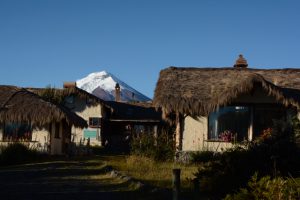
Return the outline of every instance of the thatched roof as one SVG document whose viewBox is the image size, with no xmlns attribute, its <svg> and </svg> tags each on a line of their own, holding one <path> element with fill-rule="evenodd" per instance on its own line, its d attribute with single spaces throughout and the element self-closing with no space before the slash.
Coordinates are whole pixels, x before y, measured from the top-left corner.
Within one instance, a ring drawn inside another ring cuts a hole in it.
<svg viewBox="0 0 300 200">
<path fill-rule="evenodd" d="M 205 116 L 218 107 L 230 104 L 237 96 L 251 91 L 257 83 L 266 91 L 269 96 L 273 96 L 278 102 L 287 106 L 290 105 L 300 108 L 300 69 L 261 69 L 239 68 L 183 68 L 171 67 L 161 71 L 160 74 L 155 91 L 154 100 L 153 102 L 155 106 L 162 108 L 164 115 L 175 112 L 183 114 L 196 115 L 200 115 Z"/>
<path fill-rule="evenodd" d="M 66 120 L 66 122 L 77 127 L 87 127 L 86 121 L 74 113 L 70 111 L 63 106 L 54 104 L 44 100 L 39 96 L 23 88 L 12 86 L 8 86 L 2 85 L 0 88 L 0 122 L 23 122 L 30 123 L 37 126 L 42 126 L 51 122 L 56 121 Z"/>
<path fill-rule="evenodd" d="M 75 86 L 76 87 L 70 87 L 61 89 L 57 88 L 25 88 L 28 90 L 42 97 L 52 96 L 54 96 L 49 98 L 53 98 L 54 102 L 61 103 L 63 103 L 58 101 L 63 101 L 65 97 L 73 95 L 83 99 L 89 99 L 91 103 L 104 103 L 104 101 L 94 95 L 87 92 L 86 91 Z M 51 93 L 53 94 L 48 94 Z"/>
</svg>

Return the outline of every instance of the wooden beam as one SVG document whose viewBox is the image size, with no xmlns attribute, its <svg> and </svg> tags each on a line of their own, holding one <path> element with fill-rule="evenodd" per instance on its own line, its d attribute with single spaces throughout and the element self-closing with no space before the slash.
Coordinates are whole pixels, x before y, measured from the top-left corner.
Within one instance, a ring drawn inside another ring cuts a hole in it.
<svg viewBox="0 0 300 200">
<path fill-rule="evenodd" d="M 176 113 L 176 128 L 175 135 L 176 147 L 176 151 L 181 151 L 182 149 L 182 138 L 183 140 L 182 133 L 182 116 L 178 113 Z"/>
<path fill-rule="evenodd" d="M 253 131 L 254 117 L 253 119 L 254 115 L 254 108 L 252 105 L 250 108 L 250 125 L 248 131 L 248 141 L 252 141 L 253 139 Z"/>
</svg>

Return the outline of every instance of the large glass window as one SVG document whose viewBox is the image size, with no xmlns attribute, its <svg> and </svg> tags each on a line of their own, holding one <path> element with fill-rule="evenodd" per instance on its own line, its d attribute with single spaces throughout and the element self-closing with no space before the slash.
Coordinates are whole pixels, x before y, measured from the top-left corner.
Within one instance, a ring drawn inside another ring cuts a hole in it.
<svg viewBox="0 0 300 200">
<path fill-rule="evenodd" d="M 221 141 L 230 142 L 235 140 L 240 141 L 248 139 L 248 131 L 250 124 L 250 119 L 251 115 L 250 111 L 250 107 L 242 106 L 229 106 L 220 108 L 216 111 L 211 113 L 209 116 L 209 123 L 208 140 L 216 140 Z"/>
</svg>

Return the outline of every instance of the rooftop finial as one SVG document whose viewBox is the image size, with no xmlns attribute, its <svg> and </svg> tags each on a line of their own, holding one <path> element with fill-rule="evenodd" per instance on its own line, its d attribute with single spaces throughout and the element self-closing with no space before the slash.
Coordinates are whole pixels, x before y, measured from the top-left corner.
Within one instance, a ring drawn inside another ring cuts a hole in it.
<svg viewBox="0 0 300 200">
<path fill-rule="evenodd" d="M 115 101 L 120 102 L 121 98 L 121 94 L 120 87 L 119 83 L 116 83 L 115 88 Z"/>
<path fill-rule="evenodd" d="M 240 54 L 238 59 L 237 59 L 235 64 L 234 67 L 239 68 L 246 68 L 248 66 L 247 61 L 243 56 L 244 55 Z"/>
</svg>

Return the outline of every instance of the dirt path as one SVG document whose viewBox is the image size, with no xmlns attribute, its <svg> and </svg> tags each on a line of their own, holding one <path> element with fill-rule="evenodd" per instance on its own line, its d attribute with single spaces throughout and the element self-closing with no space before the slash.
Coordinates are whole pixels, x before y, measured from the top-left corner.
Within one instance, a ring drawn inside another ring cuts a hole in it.
<svg viewBox="0 0 300 200">
<path fill-rule="evenodd" d="M 0 189 L 1 199 L 44 199 L 42 200 L 49 199 L 53 200 L 58 199 L 71 200 L 98 199 L 153 199 L 149 195 L 137 190 L 137 186 L 131 182 L 118 178 L 112 178 L 108 172 L 107 166 L 98 161 L 54 161 L 52 162 L 22 165 L 12 167 L 0 168 Z"/>
</svg>

